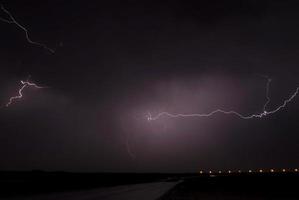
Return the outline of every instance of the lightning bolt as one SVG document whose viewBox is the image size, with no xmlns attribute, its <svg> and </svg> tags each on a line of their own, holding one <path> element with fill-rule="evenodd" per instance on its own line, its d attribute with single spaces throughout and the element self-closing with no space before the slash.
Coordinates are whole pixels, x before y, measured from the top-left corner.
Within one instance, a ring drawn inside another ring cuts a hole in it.
<svg viewBox="0 0 299 200">
<path fill-rule="evenodd" d="M 45 87 L 41 87 L 34 83 L 30 82 L 28 81 L 30 80 L 24 81 L 20 80 L 22 81 L 20 81 L 22 86 L 20 87 L 18 91 L 18 95 L 16 96 L 9 97 L 11 98 L 9 99 L 8 104 L 7 102 L 5 106 L 8 107 L 15 101 L 23 98 L 23 92 L 25 88 L 30 87 L 31 87 L 35 88 L 40 89 Z"/>
<path fill-rule="evenodd" d="M 266 97 L 267 101 L 266 102 L 263 106 L 263 111 L 257 114 L 253 114 L 245 115 L 233 110 L 229 110 L 217 109 L 208 113 L 202 113 L 184 114 L 180 113 L 176 114 L 165 112 L 158 113 L 157 115 L 153 116 L 149 112 L 147 115 L 147 120 L 149 121 L 158 120 L 159 118 L 164 116 L 172 118 L 197 117 L 210 117 L 218 113 L 221 113 L 227 115 L 235 115 L 235 116 L 245 120 L 249 119 L 258 118 L 262 118 L 275 113 L 286 107 L 288 103 L 290 103 L 297 95 L 299 91 L 299 87 L 296 88 L 296 89 L 289 98 L 285 99 L 282 104 L 271 110 L 267 111 L 266 108 L 270 101 L 271 100 L 269 96 L 270 84 L 272 80 L 270 78 L 266 77 L 267 78 L 266 91 Z"/>
<path fill-rule="evenodd" d="M 135 160 L 136 156 L 132 150 L 131 149 L 129 140 L 129 136 L 127 136 L 126 143 L 126 148 L 128 153 L 133 160 Z"/>
<path fill-rule="evenodd" d="M 267 112 L 266 109 L 267 106 L 270 102 L 271 101 L 269 93 L 270 91 L 270 86 L 272 79 L 271 79 L 267 76 L 262 76 L 267 79 L 266 90 L 266 97 L 267 101 L 265 103 L 263 107 L 263 112 Z"/>
<path fill-rule="evenodd" d="M 27 28 L 26 28 L 17 21 L 16 20 L 12 14 L 1 4 L 0 4 L 2 11 L 8 15 L 9 19 L 1 18 L 0 16 L 0 21 L 7 23 L 16 25 L 18 27 L 24 31 L 27 41 L 28 42 L 31 44 L 42 47 L 43 48 L 51 53 L 55 53 L 56 52 L 52 49 L 46 46 L 45 44 L 34 41 L 29 37 L 29 34 Z"/>
</svg>

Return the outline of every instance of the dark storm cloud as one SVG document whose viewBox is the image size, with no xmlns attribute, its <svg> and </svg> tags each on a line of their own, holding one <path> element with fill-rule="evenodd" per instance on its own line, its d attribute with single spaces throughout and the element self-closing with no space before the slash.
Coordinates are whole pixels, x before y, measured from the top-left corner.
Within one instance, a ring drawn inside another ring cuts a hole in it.
<svg viewBox="0 0 299 200">
<path fill-rule="evenodd" d="M 165 119 L 149 123 L 146 119 L 147 112 L 208 112 L 220 106 L 246 113 L 255 113 L 260 111 L 265 100 L 265 81 L 260 75 L 272 76 L 271 97 L 273 101 L 269 106 L 274 107 L 291 94 L 298 84 L 297 50 L 298 42 L 298 5 L 293 1 L 172 1 L 168 2 L 138 1 L 123 2 L 119 1 L 109 3 L 97 2 L 25 1 L 27 2 L 8 1 L 3 3 L 15 16 L 17 20 L 29 29 L 31 38 L 44 43 L 57 51 L 54 55 L 50 55 L 42 49 L 27 43 L 23 33 L 14 26 L 1 22 L 0 95 L 2 104 L 16 91 L 19 79 L 25 79 L 30 74 L 33 81 L 51 87 L 40 91 L 28 90 L 23 101 L 19 102 L 12 107 L 1 111 L 1 169 L 30 169 L 35 168 L 57 170 L 108 171 L 194 171 L 200 168 L 215 168 L 290 167 L 298 165 L 296 159 L 298 138 L 296 122 L 298 110 L 298 103 L 294 102 L 285 111 L 262 120 L 243 121 L 234 117 L 218 115 L 208 119 Z M 129 155 L 126 145 L 128 137 L 130 147 L 136 156 L 134 160 Z"/>
</svg>

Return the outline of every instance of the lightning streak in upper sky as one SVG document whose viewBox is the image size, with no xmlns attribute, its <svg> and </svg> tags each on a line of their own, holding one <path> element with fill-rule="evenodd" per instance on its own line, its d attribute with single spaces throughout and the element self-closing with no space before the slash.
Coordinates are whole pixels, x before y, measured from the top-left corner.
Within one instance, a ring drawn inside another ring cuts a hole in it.
<svg viewBox="0 0 299 200">
<path fill-rule="evenodd" d="M 14 101 L 22 98 L 23 96 L 23 90 L 28 87 L 33 87 L 39 89 L 43 88 L 45 87 L 41 87 L 37 85 L 34 83 L 30 82 L 27 80 L 28 81 L 23 81 L 21 80 L 22 87 L 21 85 L 21 87 L 18 91 L 18 95 L 16 96 L 10 97 L 10 98 L 7 104 L 6 103 L 6 107 L 10 106 Z"/>
<path fill-rule="evenodd" d="M 25 33 L 26 38 L 29 43 L 35 45 L 39 46 L 43 48 L 52 53 L 54 53 L 56 52 L 52 49 L 46 46 L 45 44 L 41 43 L 31 40 L 31 37 L 30 39 L 29 34 L 27 28 L 26 28 L 17 21 L 16 20 L 12 14 L 1 4 L 0 4 L 2 11 L 6 13 L 8 15 L 9 19 L 1 18 L 0 16 L 0 21 L 2 21 L 6 23 L 13 24 L 14 24 L 24 31 Z"/>
<path fill-rule="evenodd" d="M 171 118 L 188 117 L 210 117 L 214 115 L 215 114 L 220 113 L 228 115 L 234 115 L 242 119 L 246 119 L 261 118 L 265 117 L 265 116 L 273 114 L 279 111 L 285 107 L 286 107 L 288 103 L 292 101 L 297 95 L 299 91 L 299 87 L 298 86 L 293 94 L 288 98 L 284 100 L 282 104 L 271 110 L 267 111 L 266 108 L 270 101 L 269 92 L 271 80 L 270 78 L 266 77 L 267 78 L 266 93 L 266 97 L 267 101 L 266 102 L 263 106 L 263 111 L 257 114 L 250 114 L 248 115 L 239 113 L 239 112 L 233 110 L 229 110 L 217 109 L 208 113 L 200 113 L 184 114 L 180 113 L 176 114 L 172 114 L 167 112 L 161 112 L 154 116 L 151 115 L 151 113 L 148 113 L 147 118 L 148 121 L 156 120 L 163 116 L 166 116 Z"/>
</svg>

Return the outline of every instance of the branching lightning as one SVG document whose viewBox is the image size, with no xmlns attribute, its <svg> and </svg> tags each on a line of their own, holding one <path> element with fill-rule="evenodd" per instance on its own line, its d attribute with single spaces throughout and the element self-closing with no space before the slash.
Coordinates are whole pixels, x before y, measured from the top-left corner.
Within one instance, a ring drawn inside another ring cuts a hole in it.
<svg viewBox="0 0 299 200">
<path fill-rule="evenodd" d="M 36 84 L 29 81 L 30 80 L 24 81 L 20 80 L 22 81 L 20 81 L 22 86 L 20 88 L 18 91 L 18 95 L 16 96 L 14 96 L 10 97 L 10 98 L 8 102 L 7 104 L 6 102 L 6 107 L 8 107 L 15 101 L 23 98 L 23 92 L 25 88 L 29 87 L 33 87 L 39 89 L 43 88 L 45 87 L 41 87 Z"/>
<path fill-rule="evenodd" d="M 154 116 L 151 115 L 151 113 L 148 113 L 147 118 L 148 121 L 158 120 L 159 118 L 164 116 L 172 118 L 196 117 L 210 117 L 218 113 L 221 113 L 227 115 L 234 115 L 244 120 L 256 118 L 262 118 L 275 113 L 286 107 L 288 103 L 290 103 L 297 95 L 299 91 L 299 87 L 298 86 L 293 94 L 288 98 L 284 100 L 282 104 L 278 106 L 273 109 L 267 111 L 266 109 L 271 99 L 270 98 L 269 94 L 271 79 L 267 77 L 264 78 L 267 78 L 266 91 L 266 98 L 267 100 L 263 106 L 263 111 L 257 114 L 253 114 L 245 115 L 233 110 L 229 110 L 217 109 L 208 113 L 202 113 L 182 114 L 183 113 L 174 114 L 166 112 L 161 112 Z"/>
<path fill-rule="evenodd" d="M 27 28 L 26 28 L 17 21 L 16 20 L 12 14 L 1 4 L 0 5 L 3 12 L 4 12 L 8 15 L 9 19 L 1 18 L 0 16 L 0 21 L 7 23 L 16 25 L 18 27 L 24 31 L 27 41 L 28 42 L 31 44 L 39 46 L 45 49 L 51 53 L 55 53 L 56 52 L 52 49 L 46 46 L 45 44 L 34 41 L 29 37 L 29 34 Z"/>
</svg>

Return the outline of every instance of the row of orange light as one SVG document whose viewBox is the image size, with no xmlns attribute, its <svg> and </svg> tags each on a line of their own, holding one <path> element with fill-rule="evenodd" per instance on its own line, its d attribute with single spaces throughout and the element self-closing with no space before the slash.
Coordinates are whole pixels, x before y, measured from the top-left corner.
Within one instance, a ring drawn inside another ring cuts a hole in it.
<svg viewBox="0 0 299 200">
<path fill-rule="evenodd" d="M 244 171 L 239 170 L 237 171 L 230 171 L 232 170 L 224 171 L 219 171 L 215 172 L 211 171 L 208 171 L 208 174 L 216 174 L 214 173 L 223 174 L 221 173 L 225 174 L 238 173 L 252 173 L 257 172 L 261 173 L 272 172 L 270 173 L 279 172 L 299 172 L 299 171 L 296 167 L 295 169 L 287 169 L 277 170 L 273 169 L 267 170 L 260 169 L 256 171 L 252 170 Z M 207 172 L 201 171 L 200 170 L 200 174 L 204 174 Z"/>
</svg>

